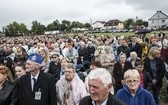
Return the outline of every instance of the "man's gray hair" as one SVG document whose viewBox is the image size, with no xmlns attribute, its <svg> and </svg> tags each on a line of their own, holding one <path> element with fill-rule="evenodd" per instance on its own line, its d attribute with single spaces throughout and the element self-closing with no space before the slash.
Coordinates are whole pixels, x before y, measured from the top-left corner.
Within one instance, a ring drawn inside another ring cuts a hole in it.
<svg viewBox="0 0 168 105">
<path fill-rule="evenodd" d="M 89 81 L 91 79 L 95 79 L 100 78 L 101 79 L 103 84 L 106 85 L 112 84 L 112 77 L 110 73 L 104 68 L 97 68 L 93 70 L 89 73 L 88 77 Z"/>
</svg>

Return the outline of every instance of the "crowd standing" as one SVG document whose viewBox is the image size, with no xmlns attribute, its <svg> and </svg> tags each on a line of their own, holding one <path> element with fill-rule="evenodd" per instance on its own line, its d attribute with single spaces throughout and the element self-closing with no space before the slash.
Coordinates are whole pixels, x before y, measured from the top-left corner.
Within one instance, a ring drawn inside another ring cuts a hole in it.
<svg viewBox="0 0 168 105">
<path fill-rule="evenodd" d="M 164 79 L 167 86 L 166 87 L 166 92 L 165 103 L 168 103 L 168 37 L 162 32 L 152 34 L 149 39 L 143 35 L 133 35 L 129 37 L 120 36 L 114 37 L 110 37 L 105 35 L 99 36 L 94 35 L 90 36 L 85 34 L 81 35 L 74 34 L 70 36 L 66 35 L 60 37 L 53 35 L 28 36 L 12 37 L 2 37 L 0 40 L 0 105 L 159 105 L 159 100 L 161 91 Z"/>
</svg>

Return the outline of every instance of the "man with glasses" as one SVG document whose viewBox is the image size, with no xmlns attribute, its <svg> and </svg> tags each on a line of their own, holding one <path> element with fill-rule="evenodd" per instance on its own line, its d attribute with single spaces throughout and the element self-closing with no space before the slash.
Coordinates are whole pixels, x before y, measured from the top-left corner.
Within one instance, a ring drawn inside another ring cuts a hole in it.
<svg viewBox="0 0 168 105">
<path fill-rule="evenodd" d="M 151 93 L 148 91 L 144 89 L 143 88 L 140 84 L 140 76 L 139 72 L 135 69 L 131 69 L 127 70 L 124 74 L 124 84 L 123 88 L 118 91 L 116 95 L 117 97 L 126 103 L 126 105 L 156 105 L 155 101 Z"/>
</svg>

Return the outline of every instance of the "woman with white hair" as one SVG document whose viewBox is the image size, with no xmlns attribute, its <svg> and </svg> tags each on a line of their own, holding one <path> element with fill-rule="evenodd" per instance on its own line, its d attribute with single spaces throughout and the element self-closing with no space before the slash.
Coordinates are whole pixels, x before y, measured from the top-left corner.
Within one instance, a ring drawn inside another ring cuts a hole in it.
<svg viewBox="0 0 168 105">
<path fill-rule="evenodd" d="M 70 63 L 68 63 L 65 67 L 64 74 L 56 84 L 57 99 L 58 99 L 57 105 L 78 105 L 80 100 L 82 100 L 80 99 L 87 95 L 86 87 L 82 80 L 80 79 L 78 75 L 75 71 L 74 64 Z"/>
<path fill-rule="evenodd" d="M 123 86 L 122 81 L 123 83 L 123 78 L 125 71 L 129 70 L 127 69 L 132 69 L 133 68 L 131 63 L 128 61 L 126 61 L 127 58 L 125 53 L 121 53 L 119 56 L 119 61 L 118 61 L 114 64 L 113 75 L 113 76 L 115 80 L 114 89 L 115 93 L 120 89 L 123 87 Z"/>
<path fill-rule="evenodd" d="M 139 72 L 135 69 L 131 69 L 127 70 L 124 74 L 124 85 L 122 89 L 121 89 L 117 92 L 116 96 L 123 101 L 128 105 L 156 105 L 155 101 L 151 93 L 148 91 L 144 89 L 143 88 L 140 84 L 140 76 Z"/>
</svg>

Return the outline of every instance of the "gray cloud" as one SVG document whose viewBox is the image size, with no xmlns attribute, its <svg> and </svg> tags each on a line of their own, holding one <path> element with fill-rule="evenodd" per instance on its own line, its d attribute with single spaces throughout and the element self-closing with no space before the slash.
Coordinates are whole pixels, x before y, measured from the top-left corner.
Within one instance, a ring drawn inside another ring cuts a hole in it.
<svg viewBox="0 0 168 105">
<path fill-rule="evenodd" d="M 2 26 L 5 26 L 14 21 L 16 21 L 19 23 L 24 23 L 29 27 L 31 26 L 31 22 L 35 20 L 37 20 L 43 24 L 46 25 L 52 22 L 56 19 L 60 21 L 64 20 L 64 19 L 72 21 L 90 22 L 90 19 L 94 20 L 92 21 L 101 20 L 107 21 L 110 19 L 116 19 L 125 20 L 129 18 L 135 18 L 138 14 L 138 17 L 146 20 L 148 19 L 159 10 L 161 10 L 168 15 L 168 11 L 167 7 L 168 1 L 162 0 L 109 0 L 0 0 L 0 31 Z"/>
</svg>

